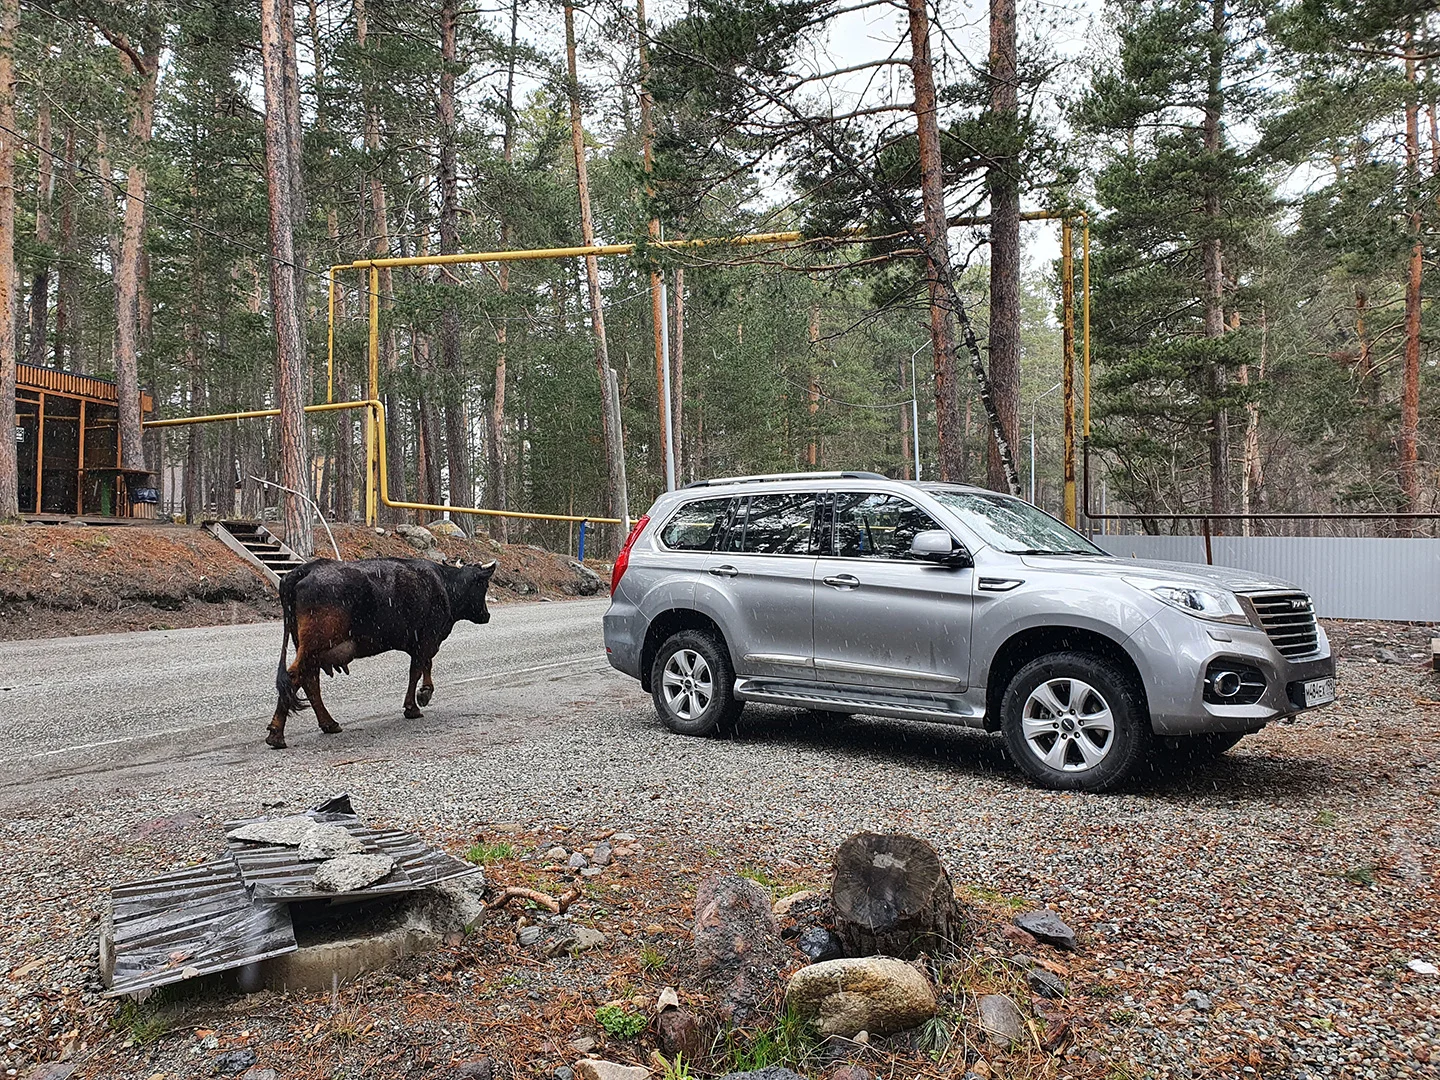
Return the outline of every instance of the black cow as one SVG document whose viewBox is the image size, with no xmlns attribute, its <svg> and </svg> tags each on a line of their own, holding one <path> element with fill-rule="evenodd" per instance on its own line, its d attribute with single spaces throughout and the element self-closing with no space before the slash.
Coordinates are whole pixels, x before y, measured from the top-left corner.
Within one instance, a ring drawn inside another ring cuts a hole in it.
<svg viewBox="0 0 1440 1080">
<path fill-rule="evenodd" d="M 450 567 L 419 559 L 384 558 L 347 562 L 318 559 L 288 573 L 279 583 L 283 617 L 282 647 L 276 681 L 278 704 L 265 741 L 277 750 L 285 747 L 284 730 L 288 713 L 312 706 L 322 733 L 333 734 L 342 730 L 325 708 L 320 695 L 319 674 L 345 671 L 352 660 L 394 650 L 404 651 L 412 658 L 403 715 L 412 719 L 422 717 L 419 707 L 428 704 L 433 692 L 431 667 L 434 656 L 458 619 L 483 624 L 490 620 L 485 596 L 496 565 Z M 295 642 L 296 656 L 287 671 L 286 656 L 289 642 Z M 423 679 L 418 696 L 415 687 Z M 303 688 L 307 701 L 299 699 Z"/>
</svg>

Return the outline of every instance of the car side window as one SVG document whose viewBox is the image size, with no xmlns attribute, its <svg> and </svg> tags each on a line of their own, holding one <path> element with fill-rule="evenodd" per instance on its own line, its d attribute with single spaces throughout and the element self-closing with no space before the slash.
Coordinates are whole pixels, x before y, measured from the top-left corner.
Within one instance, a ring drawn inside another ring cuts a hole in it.
<svg viewBox="0 0 1440 1080">
<path fill-rule="evenodd" d="M 731 531 L 725 550 L 756 554 L 809 554 L 812 550 L 817 495 L 812 492 L 753 496 L 749 498 L 742 531 L 739 527 L 741 515 L 737 514 L 736 525 Z"/>
<path fill-rule="evenodd" d="M 917 533 L 943 528 L 932 517 L 905 499 L 886 494 L 855 492 L 838 492 L 833 497 L 833 512 L 835 525 L 834 546 L 836 556 L 849 558 L 909 559 L 911 543 Z"/>
<path fill-rule="evenodd" d="M 721 550 L 733 500 L 727 497 L 694 501 L 682 506 L 669 521 L 660 534 L 660 539 L 666 548 L 679 551 L 714 551 Z"/>
</svg>

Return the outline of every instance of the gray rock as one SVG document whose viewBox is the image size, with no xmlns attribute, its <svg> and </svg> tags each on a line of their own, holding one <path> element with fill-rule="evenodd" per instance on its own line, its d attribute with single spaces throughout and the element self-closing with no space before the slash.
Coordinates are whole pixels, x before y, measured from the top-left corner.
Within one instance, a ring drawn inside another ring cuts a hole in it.
<svg viewBox="0 0 1440 1080">
<path fill-rule="evenodd" d="M 1200 1012 L 1210 1013 L 1213 1009 L 1213 1002 L 1208 995 L 1198 990 L 1193 989 L 1185 991 L 1184 1000 L 1186 1005 Z"/>
<path fill-rule="evenodd" d="M 297 855 L 302 860 L 324 860 L 350 854 L 362 854 L 365 850 L 365 845 L 348 830 L 339 825 L 317 823 L 312 825 L 300 842 Z"/>
<path fill-rule="evenodd" d="M 1054 912 L 1046 908 L 1018 915 L 1014 919 L 1015 925 L 1029 933 L 1041 942 L 1063 949 L 1074 951 L 1078 948 L 1078 941 L 1074 931 Z"/>
<path fill-rule="evenodd" d="M 545 854 L 546 859 L 552 861 L 560 861 L 568 858 L 569 852 L 562 846 L 556 845 L 548 850 Z"/>
<path fill-rule="evenodd" d="M 716 875 L 703 880 L 697 891 L 693 929 L 696 973 L 714 1002 L 714 1016 L 722 1023 L 743 1027 L 767 1011 L 781 984 L 788 953 L 781 941 L 770 895 L 754 882 L 734 874 Z"/>
<path fill-rule="evenodd" d="M 580 870 L 590 865 L 588 860 L 585 855 L 578 851 L 571 854 L 567 861 L 567 865 L 572 869 Z"/>
<path fill-rule="evenodd" d="M 806 1080 L 800 1075 L 785 1067 L 774 1065 L 760 1069 L 742 1072 L 732 1072 L 723 1075 L 719 1080 Z"/>
<path fill-rule="evenodd" d="M 435 547 L 435 536 L 426 528 L 418 525 L 400 524 L 395 527 L 396 534 L 402 537 L 413 547 L 422 551 L 426 551 Z"/>
<path fill-rule="evenodd" d="M 212 1076 L 235 1076 L 249 1069 L 256 1063 L 256 1052 L 252 1049 L 247 1047 L 222 1053 L 214 1059 L 212 1065 Z"/>
<path fill-rule="evenodd" d="M 1398 654 L 1392 650 L 1387 648 L 1378 648 L 1376 654 L 1376 658 L 1383 664 L 1398 664 L 1402 662 Z"/>
<path fill-rule="evenodd" d="M 78 1063 L 53 1063 L 40 1066 L 26 1074 L 25 1080 L 68 1080 L 78 1069 Z"/>
<path fill-rule="evenodd" d="M 574 1070 L 568 1066 L 561 1065 L 557 1067 L 553 1072 L 554 1080 L 573 1080 L 574 1074 Z"/>
<path fill-rule="evenodd" d="M 607 842 L 602 842 L 595 845 L 593 852 L 590 858 L 591 865 L 601 867 L 608 865 L 612 861 L 613 851 L 612 846 Z"/>
<path fill-rule="evenodd" d="M 1067 994 L 1066 984 L 1054 974 L 1043 968 L 1036 966 L 1026 970 L 1026 980 L 1031 990 L 1040 997 L 1055 1000 L 1063 999 Z"/>
<path fill-rule="evenodd" d="M 570 1045 L 577 1053 L 586 1054 L 594 1050 L 597 1045 L 597 1041 L 593 1038 L 588 1036 L 584 1036 L 571 1041 Z"/>
<path fill-rule="evenodd" d="M 978 1017 L 980 1026 L 992 1044 L 1005 1049 L 1023 1038 L 1025 1030 L 1023 1017 L 1015 1003 L 1006 995 L 984 995 L 978 1001 Z"/>
<path fill-rule="evenodd" d="M 462 528 L 453 521 L 446 519 L 431 522 L 428 527 L 433 535 L 454 538 L 464 538 L 466 534 Z"/>
<path fill-rule="evenodd" d="M 604 873 L 604 868 L 599 866 L 590 866 L 579 870 L 580 876 L 588 879 L 597 877 Z"/>
<path fill-rule="evenodd" d="M 241 1080 L 279 1080 L 278 1074 L 274 1069 L 264 1068 L 252 1068 L 242 1075 Z"/>
<path fill-rule="evenodd" d="M 1431 976 L 1440 975 L 1440 969 L 1435 964 L 1419 959 L 1411 959 L 1406 965 L 1408 969 L 1416 974 Z"/>
<path fill-rule="evenodd" d="M 563 926 L 545 934 L 540 944 L 540 950 L 543 955 L 551 958 L 567 954 L 581 952 L 600 947 L 608 942 L 608 937 L 602 932 L 587 927 Z"/>
<path fill-rule="evenodd" d="M 605 933 L 588 927 L 575 927 L 573 931 L 576 947 L 580 951 L 584 951 L 605 945 L 609 939 Z"/>
<path fill-rule="evenodd" d="M 303 815 L 266 819 L 250 823 L 228 833 L 227 838 L 246 842 L 298 847 L 316 823 L 311 817 Z"/>
<path fill-rule="evenodd" d="M 598 1059 L 580 1059 L 574 1063 L 574 1074 L 577 1080 L 646 1080 L 651 1075 L 650 1070 L 642 1066 L 630 1066 Z"/>
<path fill-rule="evenodd" d="M 520 929 L 517 933 L 517 942 L 522 947 L 529 947 L 537 943 L 540 939 L 544 932 L 542 928 L 538 926 L 528 926 Z"/>
<path fill-rule="evenodd" d="M 853 1036 L 862 1031 L 883 1035 L 916 1027 L 937 1014 L 938 1006 L 931 984 L 914 966 L 896 958 L 877 956 L 826 961 L 801 968 L 791 976 L 785 991 L 785 1005 L 801 1016 L 814 1018 L 821 1035 Z"/>
<path fill-rule="evenodd" d="M 797 943 L 798 949 L 813 963 L 839 959 L 844 956 L 844 946 L 838 936 L 825 927 L 808 927 L 800 933 Z"/>
<path fill-rule="evenodd" d="M 319 863 L 311 881 L 317 890 L 339 893 L 354 891 L 379 882 L 390 874 L 395 866 L 394 859 L 387 855 L 345 855 Z"/>
</svg>

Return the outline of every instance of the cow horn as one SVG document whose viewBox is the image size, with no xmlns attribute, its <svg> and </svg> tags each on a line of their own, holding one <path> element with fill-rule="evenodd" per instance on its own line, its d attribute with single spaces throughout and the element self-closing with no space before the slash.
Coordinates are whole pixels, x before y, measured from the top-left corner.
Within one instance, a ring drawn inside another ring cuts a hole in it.
<svg viewBox="0 0 1440 1080">
<path fill-rule="evenodd" d="M 498 560 L 492 560 L 481 565 L 481 570 L 492 573 L 498 567 Z"/>
</svg>

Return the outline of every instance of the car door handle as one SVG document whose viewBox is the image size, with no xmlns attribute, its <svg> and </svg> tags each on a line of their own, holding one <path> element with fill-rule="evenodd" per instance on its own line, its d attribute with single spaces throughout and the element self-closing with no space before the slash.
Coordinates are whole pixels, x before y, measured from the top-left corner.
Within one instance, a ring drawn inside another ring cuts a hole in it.
<svg viewBox="0 0 1440 1080">
<path fill-rule="evenodd" d="M 823 582 L 827 585 L 837 588 L 844 589 L 850 589 L 860 586 L 860 581 L 856 576 L 845 574 L 823 578 Z"/>
<path fill-rule="evenodd" d="M 737 568 L 731 565 L 722 565 L 709 568 L 708 573 L 715 576 L 726 577 L 737 577 L 739 572 Z"/>
</svg>

